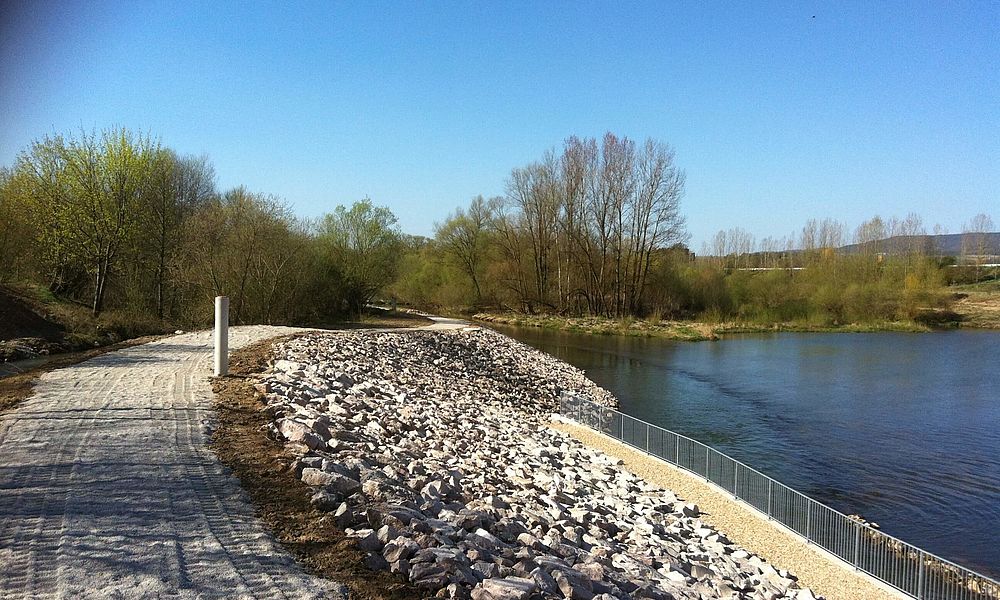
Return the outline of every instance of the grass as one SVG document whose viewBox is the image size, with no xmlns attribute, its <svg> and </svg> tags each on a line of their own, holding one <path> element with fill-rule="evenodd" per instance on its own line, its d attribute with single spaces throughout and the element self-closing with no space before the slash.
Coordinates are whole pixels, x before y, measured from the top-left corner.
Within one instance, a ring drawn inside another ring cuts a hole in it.
<svg viewBox="0 0 1000 600">
<path fill-rule="evenodd" d="M 955 292 L 955 298 L 952 309 L 962 317 L 964 326 L 976 328 L 995 329 L 1000 329 L 1000 278 L 989 281 L 948 287 L 949 291 Z"/>
<path fill-rule="evenodd" d="M 806 321 L 794 321 L 765 323 L 726 321 L 715 322 L 687 321 L 671 321 L 659 319 L 613 319 L 601 317 L 565 317 L 549 315 L 528 315 L 516 313 L 478 313 L 471 318 L 481 322 L 523 327 L 533 327 L 598 335 L 620 335 L 664 338 L 685 341 L 714 340 L 727 334 L 786 332 L 836 332 L 855 333 L 878 332 L 927 332 L 933 330 L 929 326 L 910 320 L 891 321 L 887 320 L 836 325 Z M 995 327 L 1000 328 L 1000 320 Z"/>
<path fill-rule="evenodd" d="M 61 325 L 65 330 L 64 338 L 51 350 L 74 351 L 103 346 L 143 336 L 162 334 L 174 331 L 176 327 L 157 319 L 121 311 L 105 311 L 95 318 L 90 307 L 84 304 L 56 297 L 44 286 L 30 284 L 4 288 L 6 292 L 20 299 L 46 320 Z"/>
<path fill-rule="evenodd" d="M 621 319 L 613 319 L 601 317 L 565 317 L 549 315 L 527 315 L 515 313 L 479 313 L 471 317 L 475 320 L 496 324 L 561 330 L 599 335 L 622 335 L 648 337 L 658 337 L 688 341 L 697 341 L 715 339 L 716 335 L 712 326 L 702 323 L 671 321 L 650 321 L 631 318 Z"/>
<path fill-rule="evenodd" d="M 959 292 L 994 293 L 1000 293 L 1000 279 L 994 279 L 996 280 L 985 281 L 976 283 L 950 286 L 949 291 Z"/>
</svg>

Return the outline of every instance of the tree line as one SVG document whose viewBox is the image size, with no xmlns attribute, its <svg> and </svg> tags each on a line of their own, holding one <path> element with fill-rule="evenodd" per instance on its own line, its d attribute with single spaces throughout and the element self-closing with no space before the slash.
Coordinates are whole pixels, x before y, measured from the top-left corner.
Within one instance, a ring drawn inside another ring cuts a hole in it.
<svg viewBox="0 0 1000 600">
<path fill-rule="evenodd" d="M 651 139 L 641 143 L 609 133 L 601 139 L 572 137 L 534 162 L 511 170 L 503 196 L 477 197 L 435 225 L 433 238 L 403 235 L 392 212 L 365 199 L 312 220 L 298 219 L 280 198 L 241 187 L 218 191 L 211 162 L 205 156 L 182 156 L 153 139 L 122 129 L 42 138 L 21 153 L 13 165 L 0 171 L 0 283 L 35 283 L 64 298 L 86 303 L 95 315 L 108 310 L 163 323 L 198 324 L 209 321 L 212 296 L 229 295 L 233 323 L 320 323 L 358 314 L 372 299 L 391 299 L 439 310 L 485 309 L 623 318 L 640 317 L 759 322 L 798 321 L 816 325 L 908 319 L 948 307 L 949 258 L 934 251 L 919 216 L 870 219 L 852 231 L 834 219 L 812 220 L 787 238 L 759 240 L 739 227 L 718 232 L 696 257 L 690 250 L 681 207 L 686 178 L 669 146 Z M 985 260 L 984 234 L 994 227 L 989 215 L 977 215 L 963 228 L 963 253 Z M 975 281 L 984 274 L 976 265 Z"/>
<path fill-rule="evenodd" d="M 756 239 L 741 227 L 721 231 L 706 244 L 700 257 L 688 250 L 681 205 L 685 179 L 669 146 L 650 140 L 641 145 L 609 133 L 602 140 L 569 138 L 561 149 L 549 151 L 539 161 L 511 170 L 504 195 L 487 199 L 480 195 L 436 225 L 433 239 L 410 238 L 400 278 L 390 288 L 397 296 L 420 305 L 623 318 L 640 317 L 769 323 L 793 321 L 815 326 L 936 318 L 950 306 L 950 296 L 944 288 L 960 271 L 947 269 L 956 260 L 934 248 L 919 216 L 872 218 L 852 230 L 836 219 L 812 219 L 789 237 Z M 963 227 L 963 249 L 979 281 L 985 235 L 994 226 L 988 215 L 977 215 Z"/>
<path fill-rule="evenodd" d="M 180 324 L 200 324 L 209 320 L 212 296 L 230 295 L 233 323 L 319 323 L 355 314 L 395 277 L 402 240 L 393 213 L 364 199 L 349 207 L 339 206 L 317 221 L 298 219 L 280 198 L 241 187 L 218 191 L 211 162 L 205 156 L 182 156 L 148 136 L 121 128 L 69 136 L 47 136 L 20 153 L 13 166 L 0 170 L 0 283 L 38 284 L 61 297 L 85 303 L 96 316 L 110 309 L 133 317 Z"/>
<path fill-rule="evenodd" d="M 529 312 L 550 312 L 618 317 L 643 313 L 650 309 L 650 288 L 659 253 L 688 239 L 679 205 L 684 192 L 685 176 L 675 163 L 674 151 L 667 145 L 650 139 L 641 144 L 608 132 L 602 139 L 570 137 L 559 151 L 549 151 L 540 160 L 510 171 L 504 196 L 487 199 L 480 196 L 436 226 L 434 239 L 418 241 L 409 254 L 403 277 L 393 289 L 401 296 L 425 303 L 461 303 L 496 306 Z"/>
</svg>

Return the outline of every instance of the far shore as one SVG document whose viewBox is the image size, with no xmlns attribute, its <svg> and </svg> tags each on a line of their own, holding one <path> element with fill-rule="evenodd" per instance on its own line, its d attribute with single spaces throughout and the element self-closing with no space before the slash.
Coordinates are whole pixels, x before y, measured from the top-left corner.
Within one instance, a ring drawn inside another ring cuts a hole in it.
<svg viewBox="0 0 1000 600">
<path fill-rule="evenodd" d="M 470 318 L 481 323 L 520 327 L 531 327 L 598 335 L 618 335 L 642 337 L 654 337 L 684 341 L 697 341 L 716 340 L 731 334 L 789 332 L 834 332 L 853 333 L 876 332 L 929 332 L 935 329 L 910 321 L 883 321 L 871 323 L 830 326 L 793 322 L 762 324 L 729 322 L 721 323 L 710 323 L 694 321 L 661 321 L 637 319 L 615 319 L 600 317 L 566 317 L 554 315 L 529 315 L 517 313 L 477 313 Z"/>
<path fill-rule="evenodd" d="M 847 333 L 897 332 L 929 332 L 955 328 L 1000 330 L 1000 289 L 993 289 L 995 284 L 953 287 L 955 302 L 947 313 L 960 320 L 952 322 L 946 319 L 939 325 L 930 325 L 911 320 L 890 321 L 886 320 L 861 323 L 849 323 L 834 325 L 816 324 L 800 321 L 761 323 L 731 321 L 714 323 L 703 321 L 592 317 L 574 317 L 546 314 L 530 314 L 511 312 L 482 312 L 472 315 L 471 319 L 480 323 L 522 327 L 532 327 L 598 335 L 616 335 L 663 338 L 684 341 L 697 341 L 716 340 L 731 334 L 788 332 Z"/>
</svg>

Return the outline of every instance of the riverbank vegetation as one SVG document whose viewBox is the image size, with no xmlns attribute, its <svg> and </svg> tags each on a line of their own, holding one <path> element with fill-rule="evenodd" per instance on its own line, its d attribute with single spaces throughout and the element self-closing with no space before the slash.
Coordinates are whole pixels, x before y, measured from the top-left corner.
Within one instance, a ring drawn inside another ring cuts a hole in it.
<svg viewBox="0 0 1000 600">
<path fill-rule="evenodd" d="M 650 140 L 641 145 L 609 134 L 602 140 L 569 138 L 560 152 L 551 151 L 537 162 L 511 171 L 505 197 L 477 198 L 436 227 L 434 240 L 418 240 L 409 247 L 393 293 L 415 304 L 474 314 L 486 320 L 605 333 L 614 332 L 687 338 L 691 331 L 706 337 L 719 332 L 773 330 L 920 330 L 959 323 L 949 283 L 995 279 L 997 269 L 984 266 L 998 250 L 992 220 L 984 214 L 973 218 L 960 236 L 961 252 L 934 243 L 953 236 L 928 236 L 919 216 L 912 214 L 903 219 L 875 217 L 855 229 L 851 245 L 847 227 L 833 219 L 811 220 L 788 238 L 756 240 L 740 228 L 720 231 L 698 257 L 689 250 L 680 206 L 685 179 L 669 147 Z"/>
<path fill-rule="evenodd" d="M 182 156 L 149 137 L 122 128 L 95 133 L 45 137 L 21 153 L 13 166 L 0 171 L 0 283 L 25 296 L 44 295 L 56 310 L 61 304 L 86 305 L 91 317 L 88 323 L 71 323 L 74 329 L 129 326 L 126 336 L 209 323 L 214 295 L 231 296 L 231 323 L 327 324 L 359 315 L 366 304 L 395 276 L 402 236 L 391 212 L 366 200 L 337 208 L 316 222 L 297 218 L 280 198 L 241 187 L 217 190 L 214 169 L 207 157 Z"/>
<path fill-rule="evenodd" d="M 440 312 L 493 315 L 492 320 L 561 326 L 586 331 L 700 338 L 731 331 L 917 329 L 950 325 L 963 320 L 977 326 L 997 326 L 988 282 L 996 280 L 1000 238 L 989 215 L 975 215 L 960 234 L 928 236 L 919 217 L 871 219 L 852 231 L 836 220 L 811 220 L 788 238 L 758 240 L 738 227 L 720 232 L 696 255 L 690 250 L 681 206 L 686 180 L 670 146 L 650 139 L 640 143 L 608 133 L 601 139 L 571 137 L 536 161 L 510 171 L 504 196 L 476 198 L 435 226 L 433 238 L 403 235 L 392 212 L 366 199 L 338 207 L 315 221 L 298 218 L 281 198 L 240 186 L 219 191 L 209 158 L 180 155 L 153 138 L 120 128 L 100 132 L 47 136 L 25 149 L 13 165 L 0 171 L 0 284 L 23 297 L 38 297 L 59 306 L 87 307 L 89 314 L 70 329 L 108 332 L 116 339 L 208 324 L 214 295 L 230 295 L 232 323 L 330 324 L 357 317 L 372 301 L 400 302 Z M 955 284 L 984 284 L 983 288 L 956 290 Z"/>
</svg>

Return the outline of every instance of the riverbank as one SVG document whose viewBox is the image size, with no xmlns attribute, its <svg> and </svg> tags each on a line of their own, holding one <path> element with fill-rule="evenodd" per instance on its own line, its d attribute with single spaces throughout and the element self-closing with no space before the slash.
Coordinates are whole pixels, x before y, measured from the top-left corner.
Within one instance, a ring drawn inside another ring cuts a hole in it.
<svg viewBox="0 0 1000 600">
<path fill-rule="evenodd" d="M 587 445 L 622 461 L 624 467 L 652 483 L 674 491 L 700 507 L 705 522 L 723 531 L 737 544 L 751 551 L 767 557 L 778 568 L 794 570 L 801 582 L 830 600 L 898 600 L 904 596 L 881 585 L 813 545 L 808 544 L 799 536 L 769 521 L 752 508 L 734 500 L 732 496 L 709 484 L 702 478 L 652 457 L 598 432 L 570 421 L 556 418 L 550 426 L 568 434 Z"/>
<path fill-rule="evenodd" d="M 573 367 L 494 332 L 477 328 L 463 331 L 361 332 L 304 335 L 277 345 L 272 367 L 254 378 L 270 433 L 296 459 L 285 470 L 309 487 L 310 503 L 354 540 L 366 568 L 394 572 L 427 595 L 472 599 L 544 597 L 617 598 L 682 598 L 719 597 L 738 592 L 776 598 L 814 598 L 792 575 L 732 542 L 727 535 L 704 523 L 700 507 L 622 468 L 622 462 L 547 426 L 559 394 L 566 390 L 613 406 L 616 400 Z"/>
<path fill-rule="evenodd" d="M 521 327 L 532 327 L 602 335 L 622 335 L 646 337 L 659 337 L 687 341 L 699 341 L 717 339 L 716 326 L 705 323 L 681 321 L 653 321 L 637 319 L 613 319 L 601 317 L 566 317 L 554 315 L 532 315 L 508 312 L 506 313 L 477 313 L 470 318 L 474 321 L 486 324 L 494 324 Z"/>
<path fill-rule="evenodd" d="M 1000 282 L 994 281 L 978 284 L 973 284 L 956 287 L 956 297 L 953 308 L 963 319 L 963 326 L 987 329 L 1000 329 Z"/>
<path fill-rule="evenodd" d="M 494 324 L 518 327 L 531 327 L 600 335 L 618 335 L 644 337 L 653 337 L 683 341 L 697 341 L 716 340 L 727 334 L 791 332 L 833 332 L 856 333 L 883 332 L 929 332 L 931 328 L 914 322 L 906 321 L 884 321 L 862 324 L 848 324 L 836 326 L 819 326 L 806 323 L 790 322 L 763 324 L 728 322 L 712 323 L 689 321 L 654 321 L 638 319 L 613 319 L 601 317 L 566 317 L 550 315 L 528 315 L 517 313 L 477 313 L 471 317 L 474 321 L 485 324 Z"/>
</svg>

